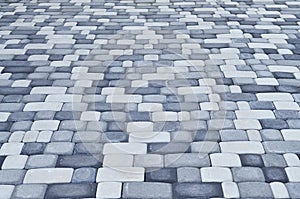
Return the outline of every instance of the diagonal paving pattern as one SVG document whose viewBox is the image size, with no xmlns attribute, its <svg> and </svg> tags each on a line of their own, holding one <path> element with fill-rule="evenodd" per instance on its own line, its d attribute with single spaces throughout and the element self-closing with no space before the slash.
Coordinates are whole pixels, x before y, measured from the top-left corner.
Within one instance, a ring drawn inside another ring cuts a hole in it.
<svg viewBox="0 0 300 199">
<path fill-rule="evenodd" d="M 0 4 L 0 165 L 0 199 L 33 198 L 146 198 L 169 199 L 194 198 L 300 198 L 300 116 L 299 112 L 300 12 L 298 1 L 264 0 L 189 0 L 185 1 L 169 0 L 124 0 L 118 1 L 72 0 L 0 1 Z"/>
</svg>

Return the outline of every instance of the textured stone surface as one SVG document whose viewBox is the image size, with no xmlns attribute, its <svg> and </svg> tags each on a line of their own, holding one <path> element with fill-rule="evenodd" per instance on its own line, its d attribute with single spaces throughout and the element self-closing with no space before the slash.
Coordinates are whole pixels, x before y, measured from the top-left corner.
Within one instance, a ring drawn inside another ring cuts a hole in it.
<svg viewBox="0 0 300 199">
<path fill-rule="evenodd" d="M 170 199 L 197 198 L 300 198 L 299 188 L 300 120 L 300 80 L 299 3 L 294 0 L 251 1 L 165 0 L 101 1 L 87 0 L 41 0 L 35 3 L 28 1 L 1 1 L 0 30 L 0 198 L 166 198 Z"/>
</svg>

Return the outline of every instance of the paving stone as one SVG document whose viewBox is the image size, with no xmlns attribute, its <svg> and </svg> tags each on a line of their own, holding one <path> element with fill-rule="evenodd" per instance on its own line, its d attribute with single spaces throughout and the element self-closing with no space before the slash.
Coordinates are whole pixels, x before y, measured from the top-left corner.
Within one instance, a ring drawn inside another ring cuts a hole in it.
<svg viewBox="0 0 300 199">
<path fill-rule="evenodd" d="M 26 167 L 27 169 L 36 168 L 48 168 L 55 167 L 57 159 L 57 156 L 55 155 L 33 155 L 29 156 L 27 161 L 26 163 Z"/>
<path fill-rule="evenodd" d="M 264 149 L 261 143 L 257 142 L 253 142 L 249 141 L 250 142 L 242 141 L 237 141 L 233 142 L 222 142 L 220 143 L 221 151 L 224 152 L 232 153 L 245 154 L 249 153 L 258 154 L 262 154 L 264 153 Z"/>
<path fill-rule="evenodd" d="M 300 185 L 300 183 L 287 183 L 286 186 L 287 189 L 290 197 L 293 198 L 298 198 L 300 195 L 299 189 Z"/>
<path fill-rule="evenodd" d="M 163 161 L 163 157 L 162 155 L 154 154 L 141 154 L 139 155 L 135 155 L 134 160 L 134 166 L 140 167 L 151 168 L 158 168 L 163 167 L 164 163 Z"/>
<path fill-rule="evenodd" d="M 201 182 L 200 170 L 198 168 L 190 167 L 182 167 L 177 169 L 177 174 L 178 182 Z"/>
<path fill-rule="evenodd" d="M 279 182 L 274 182 L 270 183 L 270 184 L 273 194 L 273 196 L 276 198 L 289 198 L 289 194 L 286 187 L 283 183 Z"/>
<path fill-rule="evenodd" d="M 25 143 L 22 149 L 22 154 L 26 155 L 30 155 L 41 154 L 43 153 L 46 146 L 46 144 L 44 143 Z"/>
<path fill-rule="evenodd" d="M 4 143 L 1 148 L 0 150 L 0 154 L 3 155 L 19 155 L 21 152 L 24 145 L 23 143 Z"/>
<path fill-rule="evenodd" d="M 110 155 L 105 155 L 104 159 L 103 160 L 103 166 L 110 167 L 129 167 L 133 166 L 134 161 L 133 159 L 133 155 L 129 155 L 123 154 L 122 155 L 118 154 L 112 154 Z M 137 166 L 139 165 L 134 165 Z"/>
<path fill-rule="evenodd" d="M 238 185 L 240 192 L 241 197 L 259 197 L 272 198 L 273 196 L 271 189 L 269 184 L 262 182 L 241 182 L 243 183 L 239 183 Z"/>
<path fill-rule="evenodd" d="M 113 168 L 102 168 L 98 169 L 96 180 L 96 182 L 109 182 L 113 181 L 117 182 L 136 181 L 143 181 L 144 179 L 144 173 L 145 169 L 140 167 L 122 167 L 117 169 Z"/>
<path fill-rule="evenodd" d="M 0 183 L 3 184 L 14 185 L 21 184 L 22 182 L 26 171 L 24 170 L 17 170 L 13 169 L 15 170 L 1 170 L 0 173 Z"/>
<path fill-rule="evenodd" d="M 262 139 L 265 141 L 282 141 L 283 139 L 283 138 L 279 130 L 271 129 L 264 129 L 260 131 Z"/>
<path fill-rule="evenodd" d="M 283 129 L 288 128 L 288 127 L 287 123 L 283 120 L 277 119 L 272 120 L 270 119 L 262 119 L 264 120 L 260 120 L 260 122 L 263 128 L 268 129 Z"/>
<path fill-rule="evenodd" d="M 47 187 L 47 185 L 43 185 L 35 184 L 37 185 L 31 184 L 23 184 L 16 186 L 16 187 L 13 193 L 12 197 L 15 198 L 21 199 L 26 198 L 43 198 L 45 194 Z"/>
<path fill-rule="evenodd" d="M 280 141 L 267 141 L 263 143 L 265 151 L 268 153 L 298 153 L 299 149 L 299 146 L 297 141 L 284 141 L 286 142 Z"/>
<path fill-rule="evenodd" d="M 233 178 L 235 182 L 264 182 L 265 180 L 264 175 L 261 169 L 260 168 L 252 167 L 241 167 L 239 168 L 232 168 L 232 170 Z"/>
<path fill-rule="evenodd" d="M 71 168 L 42 168 L 38 169 L 31 169 L 27 171 L 24 179 L 24 183 L 50 183 L 48 184 L 55 183 L 66 183 L 71 182 L 71 180 L 73 173 L 73 169 Z"/>
<path fill-rule="evenodd" d="M 10 185 L 0 185 L 0 188 L 1 192 L 0 190 L 1 196 L 0 194 L 1 198 L 6 199 L 10 199 L 12 194 L 15 187 L 16 186 Z"/>
<path fill-rule="evenodd" d="M 232 181 L 232 176 L 231 172 L 229 168 L 215 167 L 211 167 L 207 168 L 202 168 L 200 169 L 202 182 L 217 182 Z"/>
<path fill-rule="evenodd" d="M 219 167 L 238 167 L 242 166 L 241 163 L 240 157 L 236 154 L 224 153 L 212 153 L 214 154 L 210 154 L 210 157 L 212 166 Z"/>
<path fill-rule="evenodd" d="M 289 182 L 298 182 L 300 181 L 299 168 L 297 167 L 288 167 L 284 169 L 286 170 L 285 171 L 289 180 Z"/>
<path fill-rule="evenodd" d="M 177 173 L 175 168 L 162 168 L 162 169 L 150 171 L 146 172 L 146 181 L 149 182 L 164 182 L 173 183 L 177 181 Z"/>
<path fill-rule="evenodd" d="M 119 198 L 121 197 L 122 183 L 116 182 L 103 182 L 98 184 L 97 189 L 96 197 L 114 198 Z"/>
<path fill-rule="evenodd" d="M 209 157 L 206 155 L 201 156 L 201 154 L 195 153 L 185 153 L 181 154 L 169 154 L 165 155 L 165 167 L 177 168 L 178 167 L 201 167 L 210 166 L 210 164 Z"/>
<path fill-rule="evenodd" d="M 72 182 L 77 183 L 86 183 L 90 182 L 91 183 L 95 181 L 96 175 L 96 169 L 94 168 L 79 168 L 75 170 L 72 178 Z"/>
<path fill-rule="evenodd" d="M 58 158 L 57 163 L 57 167 L 65 167 L 70 168 L 70 167 L 74 168 L 87 167 L 92 167 L 97 168 L 101 166 L 102 162 L 102 157 L 98 156 L 97 157 L 92 155 L 77 154 L 75 155 L 60 155 Z"/>
<path fill-rule="evenodd" d="M 161 198 L 159 199 L 168 198 L 172 198 L 172 188 L 171 184 L 165 183 L 154 183 L 148 182 L 138 183 L 133 182 L 129 183 L 125 183 L 123 187 L 123 197 L 126 198 L 142 198 L 140 197 L 149 198 Z"/>
<path fill-rule="evenodd" d="M 240 157 L 242 164 L 242 166 L 255 167 L 263 167 L 264 165 L 263 159 L 262 159 L 261 155 L 255 154 L 241 154 Z"/>
<path fill-rule="evenodd" d="M 261 156 L 263 157 L 262 158 L 264 162 L 264 165 L 267 167 L 285 167 L 287 166 L 285 161 L 282 155 L 276 154 L 265 154 Z"/>
<path fill-rule="evenodd" d="M 237 184 L 233 182 L 224 182 L 223 181 L 222 186 L 224 197 L 229 198 L 239 198 L 240 196 Z"/>
<path fill-rule="evenodd" d="M 53 184 L 48 186 L 45 196 L 45 198 L 49 199 L 52 198 L 70 198 L 74 197 L 87 198 L 95 197 L 96 193 L 96 184 L 94 183 L 84 183 L 80 184 Z"/>
<path fill-rule="evenodd" d="M 282 182 L 284 183 L 288 181 L 288 178 L 283 168 L 275 167 L 267 167 L 269 168 L 265 167 L 267 168 L 263 168 L 263 171 L 265 176 L 266 182 Z"/>
<path fill-rule="evenodd" d="M 22 155 L 15 155 L 13 156 L 7 156 L 4 161 L 1 168 L 4 170 L 5 169 L 24 169 L 28 156 Z"/>
<path fill-rule="evenodd" d="M 173 197 L 176 198 L 195 198 L 199 197 L 206 198 L 219 197 L 223 197 L 222 189 L 220 184 L 218 183 L 178 183 L 173 185 L 173 193 L 174 193 Z"/>
<path fill-rule="evenodd" d="M 67 142 L 72 140 L 73 136 L 73 132 L 71 131 L 58 131 L 54 132 L 51 138 L 51 141 L 56 142 Z"/>
</svg>

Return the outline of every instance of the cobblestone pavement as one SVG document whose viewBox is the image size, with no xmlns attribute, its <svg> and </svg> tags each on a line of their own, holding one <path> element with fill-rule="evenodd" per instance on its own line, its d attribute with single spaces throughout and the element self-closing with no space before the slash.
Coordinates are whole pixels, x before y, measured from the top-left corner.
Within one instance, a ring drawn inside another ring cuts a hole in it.
<svg viewBox="0 0 300 199">
<path fill-rule="evenodd" d="M 207 198 L 300 198 L 300 115 L 299 111 L 300 95 L 300 2 L 295 0 L 72 0 L 0 0 L 0 167 L 0 199 L 53 198 L 147 198 L 158 199 Z"/>
</svg>

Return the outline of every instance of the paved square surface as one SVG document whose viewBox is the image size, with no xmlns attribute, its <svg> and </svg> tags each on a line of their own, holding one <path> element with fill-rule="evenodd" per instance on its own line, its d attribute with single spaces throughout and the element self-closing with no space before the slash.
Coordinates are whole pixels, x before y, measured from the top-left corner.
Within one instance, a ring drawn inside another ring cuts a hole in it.
<svg viewBox="0 0 300 199">
<path fill-rule="evenodd" d="M 258 198 L 300 198 L 300 70 L 300 2 L 295 0 L 79 0 L 0 0 L 0 199 L 116 198 L 141 199 Z"/>
</svg>

